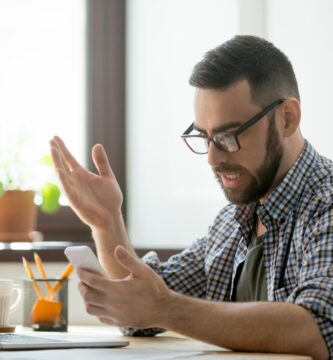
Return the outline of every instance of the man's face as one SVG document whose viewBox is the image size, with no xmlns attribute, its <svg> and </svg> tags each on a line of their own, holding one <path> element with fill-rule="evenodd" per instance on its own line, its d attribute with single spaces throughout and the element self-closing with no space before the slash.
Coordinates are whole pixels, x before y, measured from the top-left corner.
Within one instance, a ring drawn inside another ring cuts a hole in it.
<svg viewBox="0 0 333 360">
<path fill-rule="evenodd" d="M 269 120 L 274 114 L 274 110 L 257 123 L 243 133 L 238 137 L 241 148 L 238 152 L 228 153 L 218 150 L 212 142 L 209 146 L 208 161 L 228 200 L 239 205 L 255 202 L 263 198 L 273 189 L 283 154 L 283 147 L 273 119 Z M 248 82 L 244 80 L 224 90 L 197 89 L 195 100 L 195 126 L 209 136 L 221 130 L 226 131 L 234 130 L 263 109 L 259 106 L 252 103 Z"/>
</svg>

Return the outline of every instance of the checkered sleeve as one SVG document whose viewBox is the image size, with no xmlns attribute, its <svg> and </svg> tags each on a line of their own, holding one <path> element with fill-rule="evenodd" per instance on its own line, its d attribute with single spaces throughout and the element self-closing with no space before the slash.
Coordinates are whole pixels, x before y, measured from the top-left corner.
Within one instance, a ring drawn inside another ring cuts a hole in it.
<svg viewBox="0 0 333 360">
<path fill-rule="evenodd" d="M 330 358 L 333 358 L 333 257 L 333 209 L 331 204 L 324 210 L 314 216 L 311 221 L 308 234 L 304 242 L 305 247 L 304 252 L 303 261 L 300 273 L 300 280 L 298 285 L 293 291 L 287 299 L 287 301 L 300 305 L 310 311 L 319 326 L 322 335 L 330 352 Z"/>
<path fill-rule="evenodd" d="M 194 242 L 190 248 L 186 249 L 180 253 L 169 258 L 167 262 L 162 263 L 155 252 L 149 252 L 141 259 L 148 265 L 158 274 L 162 277 L 169 288 L 177 292 L 191 296 L 201 298 L 205 297 L 206 289 L 205 262 L 205 252 L 207 239 L 205 237 Z M 143 329 L 127 328 L 121 328 L 122 334 L 129 336 L 153 336 L 164 331 L 164 329 L 158 328 Z"/>
</svg>

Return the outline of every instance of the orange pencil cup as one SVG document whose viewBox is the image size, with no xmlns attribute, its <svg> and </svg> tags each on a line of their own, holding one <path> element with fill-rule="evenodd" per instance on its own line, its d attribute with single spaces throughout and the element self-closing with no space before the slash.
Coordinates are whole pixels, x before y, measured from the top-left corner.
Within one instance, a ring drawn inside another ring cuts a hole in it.
<svg viewBox="0 0 333 360">
<path fill-rule="evenodd" d="M 51 278 L 46 279 L 23 279 L 24 300 L 23 319 L 23 326 L 30 327 L 38 331 L 67 331 L 68 321 L 68 279 L 62 280 Z M 37 284 L 42 293 L 38 298 L 36 291 L 36 284 Z M 58 290 L 55 292 L 51 292 L 46 289 L 55 287 Z M 48 288 L 46 285 L 48 282 Z"/>
</svg>

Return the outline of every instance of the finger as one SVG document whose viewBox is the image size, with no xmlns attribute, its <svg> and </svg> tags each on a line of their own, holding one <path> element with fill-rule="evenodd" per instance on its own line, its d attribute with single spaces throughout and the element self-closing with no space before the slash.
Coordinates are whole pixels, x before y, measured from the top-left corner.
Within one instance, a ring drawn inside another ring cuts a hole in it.
<svg viewBox="0 0 333 360">
<path fill-rule="evenodd" d="M 70 190 L 71 192 L 70 179 L 69 181 L 68 176 L 62 169 L 58 169 L 57 171 L 59 179 L 60 179 L 60 184 L 61 182 L 62 189 L 64 193 L 69 199 Z"/>
<path fill-rule="evenodd" d="M 88 304 L 101 307 L 105 306 L 104 301 L 105 294 L 104 293 L 100 291 L 90 287 L 86 284 L 81 281 L 78 286 L 80 294 L 84 300 L 86 304 Z"/>
<path fill-rule="evenodd" d="M 137 276 L 139 275 L 143 275 L 147 270 L 147 266 L 137 257 L 127 251 L 123 246 L 119 245 L 115 248 L 114 254 L 115 252 L 115 257 L 118 263 L 130 272 Z"/>
<path fill-rule="evenodd" d="M 105 291 L 106 288 L 109 288 L 116 285 L 116 284 L 111 281 L 112 280 L 105 279 L 105 277 L 95 273 L 82 269 L 78 269 L 77 271 L 77 275 L 78 275 L 81 281 L 90 287 L 101 291 Z"/>
<path fill-rule="evenodd" d="M 112 325 L 116 326 L 118 324 L 117 321 L 110 317 L 98 317 L 98 318 L 103 324 Z"/>
<path fill-rule="evenodd" d="M 97 317 L 102 317 L 106 318 L 110 316 L 109 312 L 106 308 L 98 306 L 91 304 L 86 304 L 85 308 L 87 313 L 91 315 L 93 315 Z"/>
<path fill-rule="evenodd" d="M 61 169 L 66 173 L 68 174 L 70 173 L 70 169 L 69 168 L 62 158 L 59 147 L 54 139 L 53 138 L 50 142 L 51 148 L 51 155 L 55 168 L 57 172 Z"/>
<path fill-rule="evenodd" d="M 70 152 L 67 148 L 64 142 L 60 137 L 56 136 L 54 138 L 63 156 L 64 161 L 65 161 L 71 171 L 72 171 L 76 168 L 81 166 L 80 165 L 78 162 Z"/>
<path fill-rule="evenodd" d="M 100 144 L 95 144 L 92 150 L 92 157 L 94 164 L 98 171 L 101 176 L 108 177 L 115 177 L 115 176 L 112 170 L 106 153 L 104 147 Z"/>
<path fill-rule="evenodd" d="M 60 180 L 60 182 L 65 193 L 68 194 L 70 190 L 70 172 L 68 168 L 61 159 L 57 148 L 52 143 L 51 148 L 51 154 L 56 172 Z"/>
</svg>

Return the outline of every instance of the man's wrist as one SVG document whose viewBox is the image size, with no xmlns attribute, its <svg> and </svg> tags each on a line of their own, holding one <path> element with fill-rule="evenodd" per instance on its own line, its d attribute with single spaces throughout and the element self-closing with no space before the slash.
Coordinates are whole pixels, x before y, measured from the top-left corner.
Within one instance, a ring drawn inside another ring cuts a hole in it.
<svg viewBox="0 0 333 360">
<path fill-rule="evenodd" d="M 120 227 L 121 229 L 124 225 L 123 217 L 121 211 L 119 211 L 112 215 L 108 221 L 108 222 L 102 225 L 96 226 L 91 226 L 91 228 L 93 236 L 103 237 L 112 234 L 113 232 L 117 232 Z"/>
<path fill-rule="evenodd" d="M 160 307 L 160 311 L 159 322 L 155 326 L 161 327 L 168 330 L 173 330 L 176 322 L 180 317 L 184 316 L 186 304 L 191 299 L 186 296 L 169 289 L 168 293 L 161 302 Z"/>
</svg>

